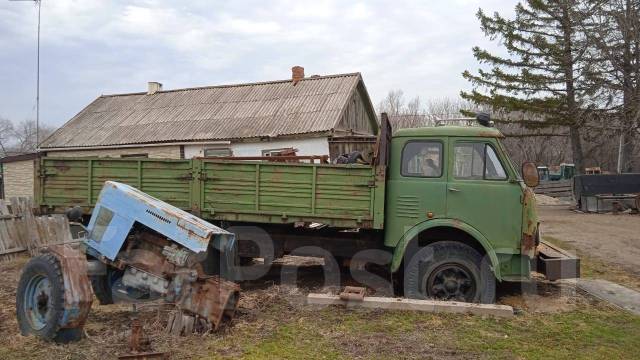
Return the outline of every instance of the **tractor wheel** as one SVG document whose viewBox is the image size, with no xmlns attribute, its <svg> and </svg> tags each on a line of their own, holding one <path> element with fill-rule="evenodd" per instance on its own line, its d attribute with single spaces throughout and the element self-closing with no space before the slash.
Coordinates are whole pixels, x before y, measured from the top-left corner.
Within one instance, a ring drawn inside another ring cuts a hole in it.
<svg viewBox="0 0 640 360">
<path fill-rule="evenodd" d="M 16 296 L 17 319 L 21 333 L 26 336 L 32 334 L 45 340 L 65 343 L 81 339 L 83 333 L 81 328 L 67 329 L 61 329 L 60 324 L 64 315 L 64 297 L 65 291 L 62 270 L 58 260 L 53 254 L 44 254 L 33 258 L 26 264 L 19 281 Z"/>
<path fill-rule="evenodd" d="M 113 294 L 113 284 L 123 275 L 122 271 L 112 269 L 108 267 L 106 275 L 98 275 L 90 276 L 91 285 L 93 290 L 96 297 L 99 301 L 100 305 L 108 305 L 114 303 Z"/>
<path fill-rule="evenodd" d="M 420 299 L 431 298 L 439 300 L 447 300 L 478 303 L 495 303 L 495 278 L 490 268 L 489 262 L 480 255 L 476 250 L 469 246 L 461 243 L 449 241 L 442 241 L 425 246 L 410 259 L 404 274 L 404 292 L 407 297 Z"/>
</svg>

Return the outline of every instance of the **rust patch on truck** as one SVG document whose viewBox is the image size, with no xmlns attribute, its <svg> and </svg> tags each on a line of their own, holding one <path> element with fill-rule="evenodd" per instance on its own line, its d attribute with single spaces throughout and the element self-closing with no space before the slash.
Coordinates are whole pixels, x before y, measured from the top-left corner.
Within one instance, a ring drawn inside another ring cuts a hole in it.
<svg viewBox="0 0 640 360">
<path fill-rule="evenodd" d="M 526 255 L 532 258 L 535 256 L 536 247 L 539 241 L 539 234 L 538 229 L 539 225 L 537 221 L 536 210 L 535 195 L 532 189 L 528 188 L 524 189 L 522 200 L 523 208 L 523 225 L 521 243 L 521 254 Z"/>
<path fill-rule="evenodd" d="M 524 233 L 523 232 L 521 243 L 521 250 L 522 254 L 528 254 L 535 250 L 536 244 L 535 236 Z"/>
</svg>

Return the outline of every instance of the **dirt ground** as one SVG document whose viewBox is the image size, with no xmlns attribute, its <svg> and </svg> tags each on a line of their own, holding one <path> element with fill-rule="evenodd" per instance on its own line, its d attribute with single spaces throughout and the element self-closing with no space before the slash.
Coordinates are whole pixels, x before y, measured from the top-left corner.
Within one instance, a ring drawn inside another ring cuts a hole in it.
<svg viewBox="0 0 640 360">
<path fill-rule="evenodd" d="M 127 353 L 128 332 L 133 315 L 140 318 L 152 342 L 152 350 L 166 352 L 173 359 L 202 358 L 241 358 L 252 359 L 275 358 L 326 358 L 330 359 L 353 358 L 361 359 L 393 357 L 397 358 L 434 359 L 571 357 L 573 353 L 586 349 L 592 351 L 585 353 L 596 358 L 606 358 L 613 353 L 618 358 L 625 358 L 629 349 L 640 347 L 640 320 L 580 294 L 573 288 L 536 279 L 532 283 L 503 285 L 498 289 L 498 303 L 514 306 L 518 315 L 513 319 L 497 319 L 479 316 L 372 310 L 309 306 L 304 304 L 304 296 L 310 292 L 326 292 L 336 290 L 320 287 L 323 269 L 317 265 L 308 265 L 299 269 L 298 287 L 279 284 L 279 272 L 289 265 L 282 265 L 262 279 L 242 284 L 242 294 L 236 318 L 214 334 L 171 337 L 164 330 L 169 309 L 153 304 L 138 307 L 135 313 L 131 305 L 121 304 L 99 306 L 95 301 L 85 329 L 86 339 L 66 345 L 46 343 L 33 337 L 24 337 L 19 334 L 15 317 L 15 288 L 20 271 L 27 259 L 21 258 L 0 264 L 3 279 L 0 283 L 0 359 L 109 359 Z M 540 349 L 531 338 L 547 336 L 553 334 L 554 347 Z M 354 284 L 347 274 L 341 285 Z"/>
<path fill-rule="evenodd" d="M 579 213 L 571 210 L 570 206 L 539 206 L 539 213 L 541 224 L 541 233 L 543 238 L 550 237 L 561 241 L 563 245 L 582 254 L 590 256 L 612 265 L 617 265 L 636 276 L 640 276 L 640 215 L 636 214 L 595 214 Z"/>
<path fill-rule="evenodd" d="M 183 337 L 171 337 L 164 330 L 169 309 L 153 303 L 139 307 L 135 313 L 131 305 L 123 304 L 101 306 L 95 301 L 85 329 L 86 339 L 67 345 L 46 343 L 33 337 L 24 337 L 19 334 L 15 314 L 15 290 L 20 271 L 27 259 L 19 258 L 0 263 L 0 359 L 111 359 L 128 352 L 127 345 L 131 318 L 139 317 L 151 341 L 151 350 L 168 353 L 171 359 L 208 359 L 212 358 L 279 359 L 405 358 L 409 359 L 556 358 L 576 359 L 581 358 L 634 358 L 636 349 L 640 347 L 640 318 L 585 296 L 569 284 L 551 283 L 539 277 L 528 283 L 501 284 L 498 288 L 498 303 L 513 306 L 517 315 L 512 319 L 499 319 L 479 316 L 357 309 L 326 306 L 321 307 L 305 305 L 304 298 L 309 292 L 336 292 L 337 288 L 322 287 L 322 268 L 317 261 L 285 259 L 262 279 L 243 283 L 237 316 L 216 333 Z M 640 217 L 628 215 L 577 215 L 564 207 L 542 207 L 541 214 L 546 236 L 596 254 L 625 268 L 619 272 L 637 281 L 639 243 Z M 281 284 L 279 274 L 289 267 L 300 266 L 296 286 Z M 585 265 L 608 274 L 607 265 L 586 261 Z M 348 273 L 341 274 L 341 285 L 357 285 Z M 636 257 L 616 248 L 621 244 L 631 248 Z"/>
</svg>

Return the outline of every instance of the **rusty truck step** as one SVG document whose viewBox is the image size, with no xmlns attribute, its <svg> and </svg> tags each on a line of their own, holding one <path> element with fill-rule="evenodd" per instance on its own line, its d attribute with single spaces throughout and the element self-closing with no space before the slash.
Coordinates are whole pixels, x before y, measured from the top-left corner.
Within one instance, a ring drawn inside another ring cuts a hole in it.
<svg viewBox="0 0 640 360">
<path fill-rule="evenodd" d="M 551 281 L 563 279 L 576 278 L 580 278 L 580 258 L 561 248 L 544 241 L 541 241 L 537 248 L 538 252 L 536 271 L 545 275 Z"/>
</svg>

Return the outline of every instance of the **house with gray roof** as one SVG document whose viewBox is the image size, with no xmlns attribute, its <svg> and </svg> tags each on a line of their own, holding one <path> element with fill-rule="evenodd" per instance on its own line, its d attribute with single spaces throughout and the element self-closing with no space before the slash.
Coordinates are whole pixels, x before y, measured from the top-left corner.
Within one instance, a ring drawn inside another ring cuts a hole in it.
<svg viewBox="0 0 640 360">
<path fill-rule="evenodd" d="M 330 155 L 330 140 L 342 136 L 372 138 L 378 133 L 378 120 L 361 75 L 357 73 L 305 77 L 303 67 L 292 68 L 292 78 L 286 80 L 168 90 L 163 90 L 160 83 L 150 82 L 146 92 L 100 96 L 40 144 L 40 151 L 48 156 L 93 156 L 171 158 L 188 158 L 204 156 L 267 156 L 280 151 L 295 149 L 297 155 Z"/>
</svg>

